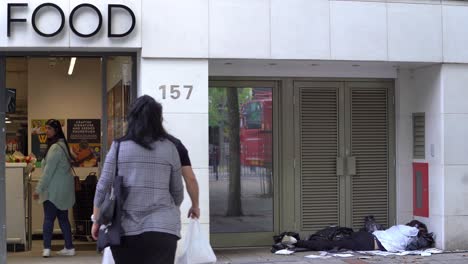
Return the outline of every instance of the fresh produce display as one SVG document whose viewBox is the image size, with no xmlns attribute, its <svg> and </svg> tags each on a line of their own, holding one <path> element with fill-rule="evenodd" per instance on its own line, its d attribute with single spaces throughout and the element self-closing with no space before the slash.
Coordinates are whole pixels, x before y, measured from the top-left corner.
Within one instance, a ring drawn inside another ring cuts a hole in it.
<svg viewBox="0 0 468 264">
<path fill-rule="evenodd" d="M 16 151 L 12 154 L 7 154 L 6 157 L 6 162 L 10 162 L 15 163 L 13 162 L 20 163 L 25 163 L 29 164 L 30 163 L 34 164 L 36 162 L 36 158 L 33 153 L 27 156 L 25 156 L 20 152 Z"/>
</svg>

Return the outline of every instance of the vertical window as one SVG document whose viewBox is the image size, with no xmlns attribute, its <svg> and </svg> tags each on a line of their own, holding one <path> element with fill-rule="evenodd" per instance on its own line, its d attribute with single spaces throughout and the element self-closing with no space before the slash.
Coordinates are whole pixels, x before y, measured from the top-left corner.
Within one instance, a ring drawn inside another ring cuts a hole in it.
<svg viewBox="0 0 468 264">
<path fill-rule="evenodd" d="M 413 158 L 416 159 L 425 159 L 425 113 L 413 113 Z"/>
<path fill-rule="evenodd" d="M 210 186 L 210 225 L 211 233 L 271 232 L 273 228 L 273 181 L 272 158 L 273 132 L 272 127 L 272 107 L 273 89 L 268 87 L 211 87 L 209 91 L 209 114 Z"/>
</svg>

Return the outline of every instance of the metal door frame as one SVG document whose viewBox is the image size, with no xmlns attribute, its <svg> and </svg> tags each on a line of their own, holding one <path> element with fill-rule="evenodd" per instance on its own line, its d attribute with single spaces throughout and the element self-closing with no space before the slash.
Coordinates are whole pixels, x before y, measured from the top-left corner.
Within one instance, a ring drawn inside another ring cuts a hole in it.
<svg viewBox="0 0 468 264">
<path fill-rule="evenodd" d="M 0 263 L 6 263 L 7 252 L 6 239 L 6 173 L 5 154 L 0 154 Z M 0 56 L 0 151 L 5 151 L 6 123 L 5 125 L 6 109 L 5 101 L 6 89 L 6 60 L 4 56 Z"/>
<path fill-rule="evenodd" d="M 268 246 L 272 244 L 272 236 L 278 233 L 280 229 L 280 212 L 279 207 L 280 197 L 279 170 L 280 166 L 278 161 L 280 156 L 279 137 L 279 130 L 280 124 L 278 116 L 279 116 L 279 111 L 280 85 L 278 81 L 274 80 L 259 80 L 261 79 L 252 80 L 229 78 L 217 78 L 209 80 L 209 87 L 227 87 L 225 88 L 237 87 L 241 88 L 246 87 L 250 88 L 257 87 L 271 87 L 273 94 L 272 104 L 273 126 L 272 154 L 273 164 L 272 168 L 273 184 L 273 230 L 270 232 L 256 232 L 234 233 L 210 233 L 210 239 L 213 246 L 218 248 L 225 247 L 238 247 L 261 246 Z"/>
</svg>

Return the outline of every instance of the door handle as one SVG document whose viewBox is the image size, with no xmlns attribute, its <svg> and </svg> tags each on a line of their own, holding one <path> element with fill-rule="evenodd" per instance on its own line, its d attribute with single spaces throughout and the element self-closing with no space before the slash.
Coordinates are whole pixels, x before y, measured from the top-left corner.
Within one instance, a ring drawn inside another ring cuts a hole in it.
<svg viewBox="0 0 468 264">
<path fill-rule="evenodd" d="M 349 156 L 351 157 L 347 157 L 347 174 L 351 176 L 356 175 L 356 157 Z"/>
<path fill-rule="evenodd" d="M 342 157 L 337 157 L 336 160 L 336 175 L 339 176 L 343 176 L 344 174 L 344 158 Z"/>
</svg>

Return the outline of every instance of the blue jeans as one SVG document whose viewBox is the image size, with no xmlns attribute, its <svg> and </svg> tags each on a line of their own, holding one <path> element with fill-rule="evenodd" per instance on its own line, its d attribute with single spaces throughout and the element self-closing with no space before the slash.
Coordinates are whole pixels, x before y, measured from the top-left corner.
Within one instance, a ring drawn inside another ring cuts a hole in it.
<svg viewBox="0 0 468 264">
<path fill-rule="evenodd" d="M 74 248 L 72 241 L 72 237 L 71 226 L 68 217 L 68 210 L 61 210 L 56 207 L 53 203 L 48 200 L 43 203 L 44 212 L 43 235 L 43 243 L 44 249 L 51 249 L 51 243 L 55 218 L 58 218 L 59 223 L 65 242 L 65 248 L 70 249 Z"/>
</svg>

